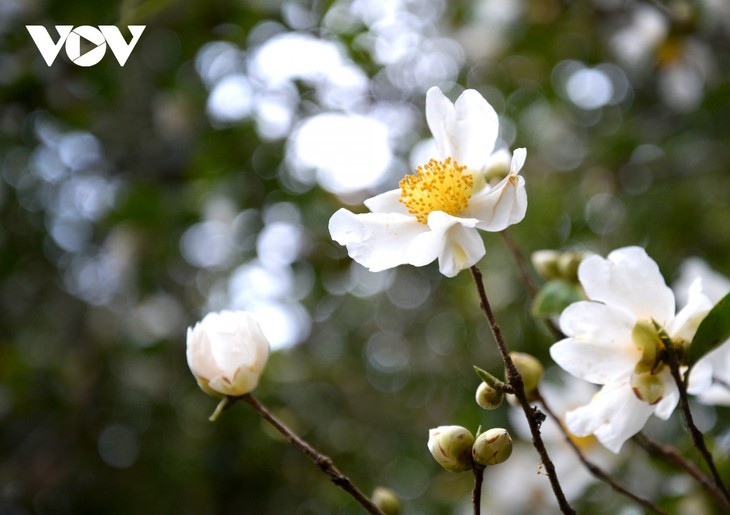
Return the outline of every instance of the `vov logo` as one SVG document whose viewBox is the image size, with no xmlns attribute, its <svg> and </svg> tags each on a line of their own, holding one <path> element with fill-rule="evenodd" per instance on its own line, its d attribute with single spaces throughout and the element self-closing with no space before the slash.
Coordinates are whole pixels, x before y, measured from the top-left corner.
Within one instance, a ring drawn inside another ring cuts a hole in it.
<svg viewBox="0 0 730 515">
<path fill-rule="evenodd" d="M 128 44 L 116 26 L 108 25 L 99 25 L 98 28 L 87 25 L 75 27 L 71 25 L 58 25 L 54 27 L 60 36 L 55 43 L 46 28 L 40 25 L 27 25 L 27 29 L 45 61 L 49 67 L 53 64 L 63 45 L 69 59 L 78 66 L 89 67 L 98 64 L 104 56 L 108 45 L 122 68 L 131 54 L 146 26 L 142 25 L 131 25 L 127 28 L 133 36 Z M 82 53 L 81 38 L 94 47 Z"/>
</svg>

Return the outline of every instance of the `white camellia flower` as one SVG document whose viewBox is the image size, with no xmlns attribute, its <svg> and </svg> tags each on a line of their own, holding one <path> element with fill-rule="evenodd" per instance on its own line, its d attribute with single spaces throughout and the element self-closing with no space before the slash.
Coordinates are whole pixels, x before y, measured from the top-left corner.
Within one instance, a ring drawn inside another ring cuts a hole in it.
<svg viewBox="0 0 730 515">
<path fill-rule="evenodd" d="M 589 300 L 575 303 L 566 308 L 560 318 L 560 328 L 567 337 L 550 348 L 551 356 L 558 365 L 576 377 L 604 386 L 587 405 L 566 413 L 566 424 L 572 433 L 580 437 L 594 434 L 607 449 L 617 453 L 627 439 L 640 431 L 652 413 L 664 420 L 668 419 L 678 402 L 679 394 L 668 367 L 663 361 L 656 324 L 674 341 L 690 342 L 699 324 L 713 305 L 702 292 L 700 282 L 693 283 L 687 305 L 675 315 L 675 296 L 663 279 L 656 263 L 639 247 L 628 247 L 612 251 L 606 260 L 597 255 L 586 258 L 579 267 L 578 277 Z"/>
<path fill-rule="evenodd" d="M 225 395 L 238 396 L 251 392 L 257 385 L 266 364 L 269 353 L 269 344 L 253 314 L 243 311 L 222 311 L 207 314 L 203 319 L 187 330 L 187 362 L 201 389 L 210 395 L 217 396 Z"/>
<path fill-rule="evenodd" d="M 439 153 L 438 157 L 417 168 L 415 175 L 407 175 L 400 183 L 400 187 L 364 201 L 371 213 L 355 214 L 345 209 L 338 210 L 330 219 L 329 230 L 334 240 L 347 247 L 349 256 L 372 271 L 379 271 L 405 264 L 423 266 L 438 258 L 440 272 L 449 277 L 475 264 L 486 252 L 477 229 L 493 232 L 500 231 L 524 218 L 527 202 L 523 178 L 518 175 L 526 159 L 526 149 L 517 149 L 512 158 L 509 173 L 493 185 L 489 179 L 490 166 L 500 162 L 492 156 L 499 128 L 497 113 L 477 91 L 465 90 L 453 105 L 437 87 L 428 90 L 426 101 L 426 117 Z"/>
</svg>

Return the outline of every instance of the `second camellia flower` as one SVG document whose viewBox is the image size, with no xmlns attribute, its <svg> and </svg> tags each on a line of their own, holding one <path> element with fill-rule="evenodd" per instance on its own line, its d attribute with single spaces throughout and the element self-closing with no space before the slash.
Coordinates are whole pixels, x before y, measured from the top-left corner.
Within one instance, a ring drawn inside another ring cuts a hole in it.
<svg viewBox="0 0 730 515">
<path fill-rule="evenodd" d="M 518 175 L 525 162 L 526 150 L 522 148 L 515 151 L 507 175 L 494 183 L 489 180 L 489 168 L 496 160 L 494 149 L 499 129 L 497 113 L 476 90 L 465 90 L 453 105 L 437 87 L 428 90 L 426 101 L 426 117 L 440 156 L 418 167 L 415 175 L 407 175 L 400 183 L 400 187 L 368 199 L 364 203 L 371 213 L 355 214 L 345 209 L 338 210 L 330 219 L 329 229 L 333 239 L 346 247 L 351 258 L 373 271 L 379 271 L 405 264 L 423 266 L 438 259 L 440 272 L 449 277 L 477 263 L 486 251 L 477 229 L 492 232 L 500 231 L 524 218 L 527 202 L 523 178 Z"/>
</svg>

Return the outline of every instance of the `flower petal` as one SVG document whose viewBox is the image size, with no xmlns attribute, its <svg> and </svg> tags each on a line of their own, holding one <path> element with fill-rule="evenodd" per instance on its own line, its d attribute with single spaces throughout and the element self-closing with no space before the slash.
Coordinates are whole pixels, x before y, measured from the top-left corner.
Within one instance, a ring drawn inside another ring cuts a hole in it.
<svg viewBox="0 0 730 515">
<path fill-rule="evenodd" d="M 675 304 L 674 295 L 671 289 L 667 287 L 657 265 L 647 254 L 643 248 L 634 246 L 622 248 L 611 252 L 606 259 L 594 255 L 584 259 L 579 268 L 579 279 L 589 299 L 599 301 L 632 312 L 637 319 L 646 320 L 652 319 L 663 325 L 670 321 L 674 316 Z"/>
<path fill-rule="evenodd" d="M 334 240 L 347 247 L 350 257 L 370 270 L 375 272 L 395 267 L 402 264 L 410 263 L 408 250 L 414 238 L 421 234 L 429 231 L 428 226 L 420 223 L 414 217 L 395 213 L 376 213 L 354 214 L 345 209 L 341 209 L 334 213 L 329 222 L 329 231 Z"/>
<path fill-rule="evenodd" d="M 435 259 L 439 258 L 439 269 L 442 274 L 448 277 L 453 277 L 460 271 L 473 265 L 485 254 L 485 248 L 482 240 L 475 228 L 478 220 L 455 217 L 440 211 L 435 211 L 429 214 L 428 225 L 431 231 L 418 236 L 413 241 L 409 250 L 410 257 L 409 262 L 417 266 L 429 263 Z"/>
<path fill-rule="evenodd" d="M 634 324 L 632 317 L 624 312 L 600 303 L 583 301 L 572 304 L 564 310 L 560 318 L 560 329 L 569 337 L 551 346 L 550 353 L 553 360 L 562 368 L 576 377 L 598 384 L 605 384 L 624 376 L 632 371 L 641 357 L 641 353 L 634 345 L 631 334 Z"/>
<path fill-rule="evenodd" d="M 589 404 L 566 414 L 566 424 L 570 431 L 578 436 L 587 436 L 593 433 L 603 445 L 614 453 L 618 453 L 626 440 L 641 430 L 654 410 L 654 407 L 638 399 L 633 392 L 627 378 L 623 381 L 609 383 L 602 388 Z"/>
<path fill-rule="evenodd" d="M 499 122 L 497 114 L 488 102 L 475 90 L 465 90 L 453 105 L 436 86 L 427 91 L 426 102 L 426 119 L 442 158 L 449 157 L 473 170 L 482 171 L 493 151 L 499 129 Z"/>
<path fill-rule="evenodd" d="M 687 303 L 667 326 L 666 330 L 671 337 L 685 340 L 691 342 L 700 324 L 712 308 L 713 304 L 703 292 L 702 278 L 697 278 L 692 283 L 689 288 Z"/>
<path fill-rule="evenodd" d="M 364 201 L 364 205 L 373 213 L 396 213 L 405 215 L 409 215 L 405 205 L 399 201 L 402 192 L 400 188 L 381 193 Z"/>
<path fill-rule="evenodd" d="M 663 420 L 667 420 L 669 418 L 679 402 L 679 392 L 669 369 L 665 367 L 664 371 L 661 373 L 661 377 L 664 387 L 664 394 L 661 400 L 654 406 L 654 414 Z"/>
</svg>

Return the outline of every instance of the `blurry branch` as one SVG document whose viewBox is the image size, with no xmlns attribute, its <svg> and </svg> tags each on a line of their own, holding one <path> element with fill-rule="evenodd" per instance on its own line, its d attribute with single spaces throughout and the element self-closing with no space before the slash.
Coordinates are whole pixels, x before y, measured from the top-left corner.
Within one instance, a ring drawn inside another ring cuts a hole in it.
<svg viewBox="0 0 730 515">
<path fill-rule="evenodd" d="M 540 434 L 540 426 L 545 417 L 538 409 L 530 405 L 525 392 L 523 380 L 521 375 L 510 356 L 502 335 L 500 327 L 495 318 L 486 294 L 481 273 L 478 267 L 474 265 L 470 269 L 479 294 L 481 308 L 487 320 L 505 367 L 507 382 L 513 390 L 527 419 L 533 439 L 533 444 L 539 455 L 547 473 L 554 494 L 563 513 L 574 514 L 575 512 L 566 499 L 558 478 L 555 467 L 550 458 Z"/>
<path fill-rule="evenodd" d="M 654 441 L 641 431 L 633 438 L 648 454 L 662 459 L 666 462 L 675 466 L 685 471 L 692 477 L 727 510 L 730 511 L 730 502 L 725 497 L 723 493 L 704 472 L 693 463 L 687 460 L 678 450 L 671 446 L 667 445 L 662 445 Z"/>
<path fill-rule="evenodd" d="M 640 504 L 645 508 L 661 515 L 665 515 L 665 513 L 650 501 L 641 497 L 622 486 L 605 471 L 587 459 L 581 450 L 573 440 L 562 422 L 552 410 L 538 389 L 534 393 L 538 402 L 542 404 L 543 408 L 548 415 L 558 426 L 562 432 L 565 440 L 583 464 L 591 473 L 596 478 L 606 483 L 614 490 L 630 498 Z"/>
<path fill-rule="evenodd" d="M 342 489 L 355 499 L 368 513 L 376 515 L 385 515 L 383 511 L 355 486 L 350 479 L 337 468 L 329 457 L 321 453 L 287 427 L 283 422 L 276 417 L 249 393 L 240 397 L 226 397 L 228 402 L 223 405 L 222 410 L 224 410 L 235 402 L 241 400 L 247 403 L 292 444 L 300 450 L 318 466 L 322 472 L 326 474 L 335 485 Z"/>
<path fill-rule="evenodd" d="M 707 448 L 702 432 L 695 425 L 689 404 L 686 386 L 686 382 L 682 379 L 679 368 L 679 360 L 675 347 L 670 340 L 664 343 L 668 353 L 670 371 L 679 392 L 680 398 L 680 407 L 688 430 L 695 446 L 699 451 L 709 468 L 715 483 L 720 490 L 727 501 L 730 501 L 730 493 L 724 483 L 714 463 L 712 455 Z"/>
</svg>

